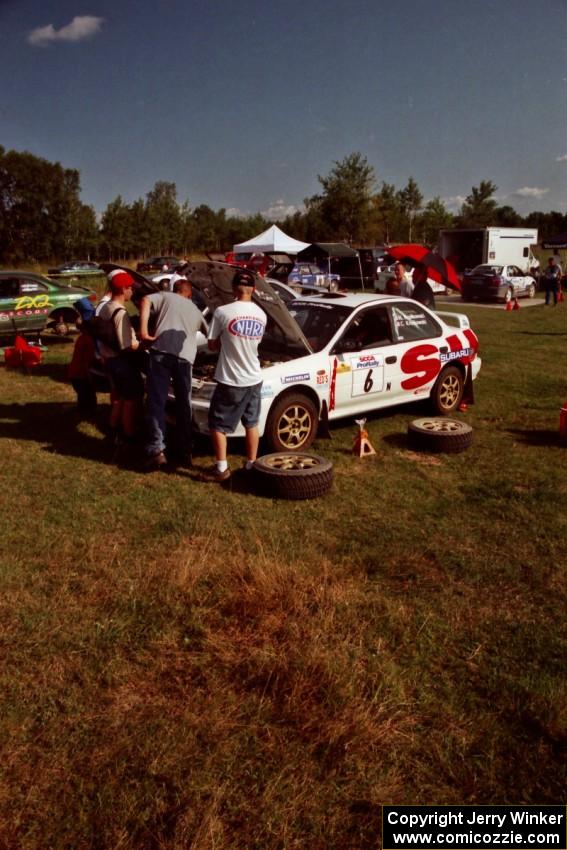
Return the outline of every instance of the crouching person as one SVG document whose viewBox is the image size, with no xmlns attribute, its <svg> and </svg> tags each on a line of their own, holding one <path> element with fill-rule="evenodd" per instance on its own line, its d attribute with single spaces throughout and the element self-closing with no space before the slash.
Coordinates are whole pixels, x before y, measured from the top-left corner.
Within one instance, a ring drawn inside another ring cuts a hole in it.
<svg viewBox="0 0 567 850">
<path fill-rule="evenodd" d="M 113 390 L 111 417 L 111 429 L 115 429 L 117 438 L 123 437 L 128 443 L 133 441 L 140 427 L 144 386 L 136 355 L 139 348 L 139 343 L 131 323 L 125 305 L 132 297 L 134 282 L 132 276 L 125 271 L 118 269 L 111 272 L 108 276 L 109 287 L 111 294 L 110 300 L 103 305 L 98 315 L 100 325 L 103 321 L 108 330 L 104 333 L 98 336 L 98 349 Z"/>
<path fill-rule="evenodd" d="M 220 352 L 215 374 L 216 385 L 209 409 L 209 425 L 216 464 L 206 475 L 207 480 L 222 482 L 230 477 L 227 459 L 227 434 L 232 434 L 241 421 L 245 428 L 247 458 L 245 467 L 250 470 L 257 456 L 259 441 L 258 421 L 260 413 L 262 376 L 258 353 L 258 347 L 266 328 L 267 317 L 264 311 L 252 301 L 255 284 L 253 275 L 246 271 L 237 271 L 233 279 L 234 302 L 217 308 L 212 319 L 208 339 L 209 349 Z"/>
<path fill-rule="evenodd" d="M 192 465 L 192 420 L 191 397 L 192 368 L 197 350 L 197 333 L 200 329 L 207 333 L 207 327 L 200 312 L 191 299 L 192 293 L 191 283 L 185 277 L 177 277 L 173 292 L 162 291 L 143 297 L 140 307 L 140 337 L 143 343 L 150 343 L 147 378 L 146 451 L 146 468 L 151 471 L 161 468 L 169 461 L 175 461 L 183 465 Z M 166 407 L 170 383 L 174 393 L 178 442 L 175 454 L 169 445 L 166 453 Z M 154 331 L 151 335 L 148 329 L 150 317 L 154 324 Z"/>
</svg>

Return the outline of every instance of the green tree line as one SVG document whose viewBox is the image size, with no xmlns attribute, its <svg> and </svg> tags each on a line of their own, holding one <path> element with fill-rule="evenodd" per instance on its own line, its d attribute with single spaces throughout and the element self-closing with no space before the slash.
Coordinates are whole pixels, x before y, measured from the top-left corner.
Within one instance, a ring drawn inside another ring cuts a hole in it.
<svg viewBox="0 0 567 850">
<path fill-rule="evenodd" d="M 252 237 L 272 223 L 259 213 L 245 217 L 229 216 L 223 207 L 216 211 L 204 204 L 191 208 L 188 201 L 179 202 L 175 183 L 158 181 L 145 197 L 128 204 L 119 196 L 110 202 L 98 221 L 94 209 L 80 201 L 80 173 L 25 152 L 7 151 L 0 146 L 0 263 L 9 264 L 81 258 L 116 260 L 142 256 L 175 254 L 185 256 L 195 252 L 226 252 L 234 244 Z M 374 169 L 360 152 L 355 152 L 334 164 L 328 175 L 318 177 L 321 192 L 304 200 L 304 209 L 277 222 L 287 233 L 304 241 L 342 241 L 359 247 L 413 241 L 433 246 L 442 227 L 521 226 L 538 227 L 541 239 L 567 229 L 567 214 L 534 212 L 523 218 L 510 206 L 499 206 L 494 197 L 497 187 L 491 180 L 484 180 L 467 195 L 458 214 L 450 212 L 439 196 L 425 202 L 415 177 L 411 176 L 403 188 L 384 182 L 378 183 Z"/>
</svg>

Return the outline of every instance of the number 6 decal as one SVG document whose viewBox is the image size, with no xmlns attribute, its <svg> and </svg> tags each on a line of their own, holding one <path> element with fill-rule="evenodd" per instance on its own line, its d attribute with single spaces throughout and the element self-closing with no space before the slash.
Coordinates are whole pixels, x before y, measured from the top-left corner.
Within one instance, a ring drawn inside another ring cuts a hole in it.
<svg viewBox="0 0 567 850">
<path fill-rule="evenodd" d="M 364 392 L 366 393 L 370 392 L 372 388 L 374 383 L 372 379 L 373 369 L 370 369 L 365 379 L 363 389 L 364 387 Z"/>
</svg>

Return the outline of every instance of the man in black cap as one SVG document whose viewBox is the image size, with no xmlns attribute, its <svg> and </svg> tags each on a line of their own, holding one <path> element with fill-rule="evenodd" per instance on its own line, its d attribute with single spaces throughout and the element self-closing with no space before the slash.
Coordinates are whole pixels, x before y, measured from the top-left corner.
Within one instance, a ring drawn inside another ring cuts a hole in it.
<svg viewBox="0 0 567 850">
<path fill-rule="evenodd" d="M 220 351 L 215 376 L 217 382 L 209 410 L 209 425 L 216 462 L 209 474 L 209 479 L 220 482 L 227 480 L 230 476 L 227 460 L 227 434 L 232 434 L 241 421 L 245 429 L 247 457 L 246 468 L 250 469 L 256 459 L 259 441 L 258 423 L 260 414 L 262 376 L 258 353 L 258 346 L 266 329 L 267 317 L 264 311 L 252 301 L 255 285 L 254 275 L 248 271 L 237 271 L 234 276 L 232 284 L 236 301 L 217 308 L 214 314 L 208 336 L 208 344 L 211 351 Z"/>
</svg>

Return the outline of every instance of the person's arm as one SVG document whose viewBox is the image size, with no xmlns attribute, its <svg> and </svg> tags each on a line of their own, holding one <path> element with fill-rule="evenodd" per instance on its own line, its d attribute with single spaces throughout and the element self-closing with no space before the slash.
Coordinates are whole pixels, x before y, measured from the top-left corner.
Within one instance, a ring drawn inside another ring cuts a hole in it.
<svg viewBox="0 0 567 850">
<path fill-rule="evenodd" d="M 148 341 L 155 342 L 156 337 L 149 334 L 148 327 L 151 304 L 150 299 L 146 296 L 142 298 L 140 306 L 140 338 L 143 342 Z"/>
<path fill-rule="evenodd" d="M 216 312 L 213 316 L 209 330 L 208 337 L 208 347 L 210 351 L 217 352 L 221 350 L 221 340 L 222 326 L 218 319 Z"/>
</svg>

